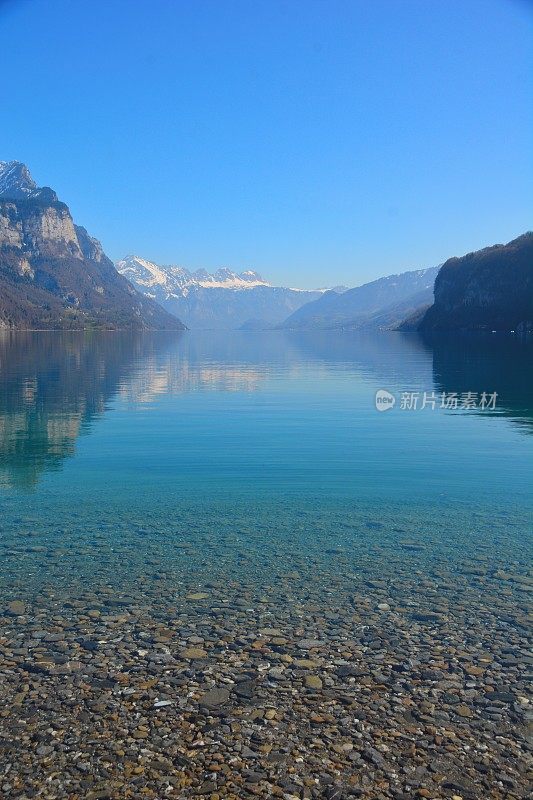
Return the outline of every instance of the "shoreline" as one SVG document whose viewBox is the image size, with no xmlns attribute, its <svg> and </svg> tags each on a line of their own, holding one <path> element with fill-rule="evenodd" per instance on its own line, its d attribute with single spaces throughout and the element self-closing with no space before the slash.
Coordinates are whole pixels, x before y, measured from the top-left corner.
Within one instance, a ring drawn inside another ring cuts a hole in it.
<svg viewBox="0 0 533 800">
<path fill-rule="evenodd" d="M 270 581 L 260 575 L 199 583 L 149 558 L 145 574 L 121 589 L 102 579 L 92 585 L 73 582 L 69 590 L 51 585 L 22 600 L 2 598 L 1 683 L 4 708 L 0 718 L 0 737 L 4 763 L 12 765 L 1 781 L 4 798 L 98 798 L 175 797 L 244 798 L 248 797 L 317 798 L 453 798 L 522 798 L 526 791 L 526 610 L 527 570 L 496 571 L 471 563 L 459 571 L 439 566 L 421 572 L 423 547 L 414 541 L 404 551 L 405 569 L 382 575 L 366 563 L 356 577 L 336 573 L 335 561 L 310 584 L 304 557 L 289 570 L 275 570 Z M 188 546 L 184 542 L 182 564 L 186 570 Z"/>
</svg>

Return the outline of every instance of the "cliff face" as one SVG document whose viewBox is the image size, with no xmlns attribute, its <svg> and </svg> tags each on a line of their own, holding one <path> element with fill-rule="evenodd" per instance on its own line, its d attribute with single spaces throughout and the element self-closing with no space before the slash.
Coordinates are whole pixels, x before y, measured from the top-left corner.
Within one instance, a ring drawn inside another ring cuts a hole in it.
<svg viewBox="0 0 533 800">
<path fill-rule="evenodd" d="M 529 232 L 505 245 L 497 245 L 456 258 L 449 259 L 441 268 L 435 281 L 434 302 L 415 326 L 418 330 L 427 331 L 448 330 L 533 331 L 533 233 Z"/>
<path fill-rule="evenodd" d="M 183 325 L 154 302 L 138 293 L 116 270 L 113 264 L 105 255 L 98 241 L 89 236 L 85 229 L 74 224 L 68 208 L 50 188 L 37 188 L 26 167 L 18 162 L 0 163 L 0 328 L 64 328 L 71 329 L 92 327 L 111 328 L 182 329 Z"/>
</svg>

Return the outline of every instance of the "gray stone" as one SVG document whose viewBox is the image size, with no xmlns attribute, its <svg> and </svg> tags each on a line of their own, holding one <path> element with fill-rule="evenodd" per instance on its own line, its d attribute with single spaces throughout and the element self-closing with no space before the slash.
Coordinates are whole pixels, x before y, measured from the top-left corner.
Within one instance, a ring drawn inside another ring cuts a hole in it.
<svg viewBox="0 0 533 800">
<path fill-rule="evenodd" d="M 208 708 L 221 706 L 229 700 L 230 692 L 224 688 L 214 688 L 205 693 L 200 699 L 199 704 Z"/>
</svg>

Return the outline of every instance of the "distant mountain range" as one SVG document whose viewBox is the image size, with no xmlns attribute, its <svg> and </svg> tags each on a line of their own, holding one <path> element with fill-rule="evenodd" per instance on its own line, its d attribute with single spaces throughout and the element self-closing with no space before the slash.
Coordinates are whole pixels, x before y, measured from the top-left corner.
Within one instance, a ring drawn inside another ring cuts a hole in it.
<svg viewBox="0 0 533 800">
<path fill-rule="evenodd" d="M 89 235 L 83 227 L 74 224 L 67 206 L 58 200 L 56 193 L 48 187 L 38 187 L 23 162 L 0 162 L 0 328 L 29 329 L 131 328 L 138 329 L 184 329 L 182 323 L 162 309 L 152 300 L 137 292 L 125 278 L 118 274 L 112 262 L 103 253 L 100 243 Z"/>
<path fill-rule="evenodd" d="M 529 232 L 506 244 L 499 244 L 459 257 L 451 258 L 441 266 L 384 277 L 341 293 L 330 291 L 300 308 L 277 327 L 292 330 L 356 329 L 361 330 L 478 331 L 533 332 L 533 233 Z"/>
<path fill-rule="evenodd" d="M 435 280 L 434 301 L 429 308 L 419 310 L 404 322 L 401 328 L 405 330 L 436 331 L 500 331 L 533 332 L 533 232 L 528 232 L 506 244 L 499 244 L 459 257 L 451 258 L 443 264 Z"/>
<path fill-rule="evenodd" d="M 429 305 L 432 300 L 434 283 L 439 267 L 413 271 L 381 278 L 341 293 L 334 291 L 327 292 L 313 302 L 307 304 L 288 317 L 280 327 L 284 329 L 303 330 L 345 328 L 354 329 L 374 329 L 395 327 L 423 304 Z"/>
<path fill-rule="evenodd" d="M 73 221 L 68 208 L 49 187 L 38 187 L 22 161 L 0 162 L 0 329 L 184 329 L 184 324 L 192 329 L 241 329 L 250 331 L 277 328 L 300 331 L 323 329 L 454 331 L 482 330 L 533 332 L 533 233 L 529 232 L 504 245 L 500 244 L 447 260 L 442 266 L 390 275 L 351 289 L 304 289 L 273 286 L 254 270 L 236 273 L 225 267 L 211 274 L 204 270 L 191 271 L 179 266 L 162 266 L 137 256 L 127 256 L 115 265 L 106 257 L 99 242 Z"/>
<path fill-rule="evenodd" d="M 170 313 L 178 317 L 191 329 L 209 329 L 268 328 L 284 320 L 303 305 L 321 296 L 325 290 L 310 290 L 272 286 L 257 272 L 250 270 L 238 274 L 225 267 L 211 274 L 204 270 L 192 272 L 180 266 L 162 266 L 134 255 L 129 255 L 116 263 L 117 270 L 147 297 L 158 302 Z"/>
</svg>

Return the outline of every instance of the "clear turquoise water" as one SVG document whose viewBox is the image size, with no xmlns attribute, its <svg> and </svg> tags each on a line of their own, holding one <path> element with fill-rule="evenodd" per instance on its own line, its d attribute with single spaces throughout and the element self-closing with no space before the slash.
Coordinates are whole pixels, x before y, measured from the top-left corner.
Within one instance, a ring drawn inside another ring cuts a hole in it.
<svg viewBox="0 0 533 800">
<path fill-rule="evenodd" d="M 249 333 L 160 335 L 34 333 L 0 337 L 0 693 L 4 702 L 0 727 L 0 744 L 10 771 L 1 786 L 7 797 L 36 796 L 83 797 L 93 785 L 120 799 L 133 787 L 126 765 L 142 760 L 147 769 L 134 786 L 147 785 L 153 796 L 198 796 L 245 797 L 250 764 L 262 766 L 259 796 L 271 796 L 269 785 L 285 781 L 284 753 L 302 753 L 291 765 L 297 794 L 310 775 L 321 798 L 324 780 L 360 781 L 359 797 L 413 797 L 413 787 L 431 785 L 433 797 L 526 797 L 527 692 L 531 661 L 527 645 L 531 591 L 533 438 L 532 345 L 498 338 L 427 342 L 411 335 Z M 496 410 L 375 410 L 376 390 L 498 393 Z M 233 693 L 222 711 L 206 712 L 200 703 L 205 690 L 223 686 Z M 172 770 L 175 786 L 151 764 L 153 753 L 166 757 L 175 751 L 183 755 Z M 308 688 L 300 659 L 309 649 L 324 690 Z M 231 769 L 213 783 L 205 764 L 222 748 Z M 390 768 L 376 770 L 363 748 L 384 745 Z M 244 673 L 254 681 L 250 705 L 234 689 Z M 354 743 L 355 762 L 333 748 L 340 736 Z M 269 762 L 256 746 L 266 738 L 282 760 Z M 201 733 L 209 743 L 192 751 L 187 743 Z M 438 773 L 419 776 L 420 766 L 439 763 Z M 261 719 L 265 707 L 277 709 L 275 723 Z M 81 778 L 77 765 L 82 749 L 89 766 Z M 339 664 L 355 670 L 356 677 L 341 677 Z M 141 719 L 147 738 L 132 738 Z M 164 709 L 153 706 L 161 697 L 170 699 Z M 253 749 L 239 762 L 242 745 Z M 184 647 L 204 646 L 192 656 Z"/>
<path fill-rule="evenodd" d="M 189 578 L 200 582 L 213 574 L 258 574 L 276 561 L 313 553 L 315 571 L 330 568 L 332 545 L 356 554 L 358 548 L 386 547 L 390 564 L 401 555 L 397 537 L 414 536 L 425 544 L 424 557 L 455 559 L 486 549 L 497 564 L 527 558 L 531 541 L 533 443 L 531 344 L 497 338 L 426 342 L 414 335 L 235 333 L 222 334 L 27 333 L 6 335 L 0 340 L 1 380 L 0 396 L 2 544 L 15 550 L 4 577 L 6 589 L 23 580 L 26 592 L 52 578 L 66 585 L 74 573 L 89 581 L 97 571 L 121 585 L 143 570 L 148 550 L 165 564 L 181 557 L 168 543 L 183 539 L 194 545 Z M 432 409 L 375 411 L 374 395 L 380 387 L 392 391 L 498 392 L 496 411 Z M 22 559 L 16 557 L 22 531 L 45 541 L 46 553 L 37 548 Z M 67 549 L 57 560 L 50 556 L 51 545 Z"/>
</svg>

